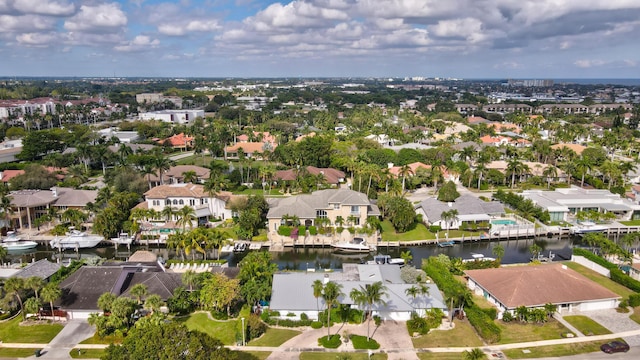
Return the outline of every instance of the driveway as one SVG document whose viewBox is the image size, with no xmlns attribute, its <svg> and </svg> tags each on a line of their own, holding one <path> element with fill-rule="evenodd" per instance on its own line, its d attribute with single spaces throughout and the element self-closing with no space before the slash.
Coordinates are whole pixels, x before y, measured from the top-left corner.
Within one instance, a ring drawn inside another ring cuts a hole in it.
<svg viewBox="0 0 640 360">
<path fill-rule="evenodd" d="M 606 310 L 598 310 L 579 313 L 580 312 L 575 312 L 568 314 L 562 314 L 565 315 L 583 315 L 592 319 L 614 333 L 636 330 L 640 330 L 640 325 L 628 317 L 633 313 L 619 313 L 614 309 L 608 309 Z M 640 336 L 626 337 L 624 340 L 631 346 L 640 346 Z"/>
<path fill-rule="evenodd" d="M 70 350 L 74 348 L 80 342 L 92 336 L 95 332 L 95 328 L 88 324 L 87 320 L 70 320 L 60 333 L 43 349 L 43 354 L 40 358 L 57 359 L 72 359 L 69 355 Z M 30 357 L 35 359 L 35 356 Z"/>
</svg>

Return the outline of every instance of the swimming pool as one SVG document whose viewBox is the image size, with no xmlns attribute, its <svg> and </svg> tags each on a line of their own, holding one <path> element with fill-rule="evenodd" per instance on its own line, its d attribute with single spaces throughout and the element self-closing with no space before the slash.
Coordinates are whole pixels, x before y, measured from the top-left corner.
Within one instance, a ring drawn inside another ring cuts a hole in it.
<svg viewBox="0 0 640 360">
<path fill-rule="evenodd" d="M 491 223 L 495 225 L 514 225 L 518 223 L 514 220 L 508 219 L 497 219 L 495 220 L 491 220 Z"/>
</svg>

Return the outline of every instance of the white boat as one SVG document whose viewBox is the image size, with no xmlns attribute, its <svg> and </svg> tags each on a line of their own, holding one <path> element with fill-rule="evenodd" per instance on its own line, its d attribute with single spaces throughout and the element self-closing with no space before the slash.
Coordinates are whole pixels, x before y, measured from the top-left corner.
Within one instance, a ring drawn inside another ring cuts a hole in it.
<svg viewBox="0 0 640 360">
<path fill-rule="evenodd" d="M 607 230 L 608 228 L 607 227 L 603 225 L 599 225 L 593 222 L 589 221 L 585 221 L 581 222 L 577 225 L 571 228 L 571 233 L 574 234 L 578 235 L 595 232 L 603 232 Z"/>
<path fill-rule="evenodd" d="M 472 258 L 468 259 L 464 259 L 461 261 L 465 262 L 482 261 L 494 261 L 497 259 L 490 257 L 486 257 L 486 256 L 482 254 L 473 253 L 471 254 Z"/>
<path fill-rule="evenodd" d="M 352 241 L 333 244 L 331 245 L 339 251 L 350 252 L 365 252 L 376 251 L 375 246 L 368 245 L 366 241 L 362 238 L 356 237 Z"/>
<path fill-rule="evenodd" d="M 229 253 L 233 252 L 234 249 L 234 245 L 224 245 L 220 250 L 221 253 Z"/>
<path fill-rule="evenodd" d="M 37 247 L 38 243 L 33 241 L 22 240 L 14 231 L 8 231 L 6 237 L 2 241 L 0 245 L 9 251 L 15 251 L 32 249 Z"/>
<path fill-rule="evenodd" d="M 96 246 L 105 239 L 103 236 L 97 235 L 92 235 L 73 229 L 72 228 L 65 238 L 59 238 L 57 237 L 51 240 L 50 244 L 52 248 L 56 248 L 60 250 L 69 249 L 91 248 Z"/>
<path fill-rule="evenodd" d="M 373 260 L 371 260 L 367 262 L 368 264 L 383 265 L 395 265 L 404 266 L 405 264 L 405 260 L 401 258 L 393 258 L 389 255 L 376 255 Z"/>
<path fill-rule="evenodd" d="M 249 246 L 249 250 L 260 250 L 262 247 L 262 243 L 258 242 L 251 242 Z"/>
<path fill-rule="evenodd" d="M 233 252 L 239 253 L 237 252 L 242 252 L 246 251 L 248 247 L 246 243 L 242 242 L 234 243 Z"/>
<path fill-rule="evenodd" d="M 117 245 L 131 245 L 134 239 L 134 236 L 132 236 L 125 232 L 121 232 L 118 236 L 119 237 L 112 238 L 109 240 L 113 243 Z"/>
</svg>

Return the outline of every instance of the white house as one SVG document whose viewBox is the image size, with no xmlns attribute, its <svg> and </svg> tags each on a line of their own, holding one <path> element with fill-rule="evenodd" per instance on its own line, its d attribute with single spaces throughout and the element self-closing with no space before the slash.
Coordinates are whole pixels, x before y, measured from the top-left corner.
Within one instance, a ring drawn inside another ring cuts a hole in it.
<svg viewBox="0 0 640 360">
<path fill-rule="evenodd" d="M 347 304 L 356 309 L 365 310 L 348 297 L 351 291 L 379 281 L 383 283 L 386 288 L 386 296 L 382 297 L 386 304 L 375 304 L 372 308 L 374 314 L 385 320 L 405 321 L 410 319 L 413 312 L 424 316 L 425 310 L 438 308 L 447 314 L 447 307 L 439 290 L 435 284 L 425 284 L 428 288 L 428 294 L 418 295 L 414 298 L 406 294 L 406 290 L 417 285 L 405 283 L 401 278 L 399 265 L 343 264 L 343 270 L 328 273 L 304 272 L 296 272 L 278 273 L 274 275 L 270 305 L 270 309 L 280 312 L 282 318 L 293 318 L 299 319 L 304 312 L 310 319 L 318 319 L 318 310 L 322 311 L 326 305 L 321 297 L 317 299 L 313 296 L 312 284 L 318 279 L 325 283 L 331 281 L 340 285 L 342 294 L 338 299 L 340 304 Z"/>
<path fill-rule="evenodd" d="M 188 183 L 173 184 L 156 186 L 144 194 L 146 200 L 140 206 L 155 210 L 161 212 L 165 207 L 169 206 L 177 210 L 185 206 L 190 206 L 195 210 L 196 216 L 200 222 L 206 221 L 210 218 L 225 219 L 231 218 L 232 214 L 230 209 L 226 206 L 231 197 L 231 193 L 227 192 L 220 192 L 214 196 L 205 191 L 203 185 Z"/>
<path fill-rule="evenodd" d="M 169 123 L 178 124 L 186 124 L 190 123 L 197 118 L 200 117 L 204 118 L 204 110 L 163 110 L 159 111 L 155 111 L 142 113 L 139 114 L 139 120 L 158 120 Z"/>
<path fill-rule="evenodd" d="M 440 201 L 435 198 L 428 198 L 419 203 L 416 207 L 416 213 L 422 215 L 424 221 L 428 226 L 437 225 L 444 229 L 457 229 L 467 225 L 475 224 L 477 228 L 482 229 L 483 227 L 487 229 L 490 227 L 490 221 L 492 216 L 499 216 L 505 213 L 504 206 L 499 202 L 494 201 L 486 202 L 471 195 L 462 195 L 453 202 L 444 202 Z M 456 209 L 457 213 L 455 218 L 447 222 L 442 219 L 442 213 Z"/>
</svg>

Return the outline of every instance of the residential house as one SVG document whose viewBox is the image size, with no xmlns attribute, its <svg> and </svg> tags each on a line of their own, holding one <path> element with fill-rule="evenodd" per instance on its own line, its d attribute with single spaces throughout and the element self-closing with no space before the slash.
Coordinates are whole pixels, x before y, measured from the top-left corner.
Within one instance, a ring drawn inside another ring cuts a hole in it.
<svg viewBox="0 0 640 360">
<path fill-rule="evenodd" d="M 0 143 L 0 163 L 14 162 L 18 160 L 17 155 L 21 152 L 23 147 L 21 138 L 17 140 L 7 140 Z"/>
<path fill-rule="evenodd" d="M 193 148 L 194 144 L 194 137 L 183 134 L 185 133 L 181 133 L 172 136 L 168 138 L 158 141 L 158 143 L 163 145 L 167 144 L 175 149 L 182 149 L 187 150 Z"/>
<path fill-rule="evenodd" d="M 345 173 L 339 170 L 332 168 L 319 168 L 311 166 L 307 166 L 300 170 L 296 169 L 282 170 L 276 171 L 275 175 L 273 179 L 277 181 L 294 181 L 297 179 L 298 175 L 304 173 L 316 176 L 322 175 L 325 183 L 333 186 L 337 187 L 345 181 Z"/>
<path fill-rule="evenodd" d="M 521 164 L 525 166 L 528 170 L 516 175 L 516 181 L 524 181 L 533 176 L 541 177 L 545 182 L 549 180 L 553 182 L 565 182 L 567 178 L 566 173 L 553 165 L 538 162 L 522 161 Z M 508 170 L 509 162 L 502 160 L 497 160 L 486 164 L 486 169 L 495 169 L 506 175 Z M 554 167 L 557 175 L 550 179 L 549 179 L 544 175 L 547 168 Z"/>
<path fill-rule="evenodd" d="M 423 220 L 427 226 L 439 226 L 443 229 L 474 229 L 489 230 L 490 226 L 490 220 L 494 217 L 502 216 L 505 212 L 504 206 L 499 202 L 495 201 L 487 202 L 479 199 L 471 195 L 462 195 L 453 202 L 444 202 L 440 201 L 435 198 L 428 198 L 419 203 L 416 207 L 416 213 L 422 216 Z M 458 212 L 455 218 L 450 220 L 443 219 L 442 213 L 455 210 Z"/>
<path fill-rule="evenodd" d="M 578 155 L 581 155 L 582 153 L 587 147 L 579 144 L 567 143 L 558 143 L 560 144 L 555 144 L 550 147 L 554 150 L 557 150 L 565 148 L 569 149 Z"/>
<path fill-rule="evenodd" d="M 303 226 L 316 225 L 316 219 L 328 219 L 329 226 L 336 227 L 341 217 L 346 227 L 352 226 L 360 228 L 365 225 L 369 216 L 380 217 L 380 212 L 377 206 L 371 202 L 364 193 L 346 189 L 325 189 L 308 194 L 298 195 L 285 198 L 273 199 L 267 215 L 268 223 L 268 233 L 274 237 L 279 227 L 287 222 L 286 216 L 297 216 Z"/>
<path fill-rule="evenodd" d="M 636 220 L 640 219 L 640 205 L 607 190 L 585 189 L 573 186 L 570 188 L 559 188 L 554 191 L 528 190 L 523 191 L 521 195 L 525 198 L 531 200 L 539 207 L 549 212 L 551 221 L 567 221 L 569 214 L 575 214 L 579 211 L 587 211 L 592 210 L 604 213 L 611 212 L 615 214 L 618 219 L 625 220 Z"/>
<path fill-rule="evenodd" d="M 227 204 L 233 195 L 229 192 L 220 192 L 214 195 L 204 191 L 204 185 L 188 183 L 175 183 L 177 184 L 159 185 L 144 193 L 145 201 L 137 206 L 161 212 L 167 205 L 176 210 L 188 205 L 194 209 L 199 223 L 206 223 L 210 218 L 223 219 L 227 219 L 231 218 L 232 214 L 231 210 L 227 208 Z"/>
<path fill-rule="evenodd" d="M 236 144 L 224 147 L 225 158 L 230 159 L 239 159 L 239 154 L 241 149 L 245 157 L 257 159 L 263 157 L 264 151 L 273 152 L 278 145 L 277 139 L 268 132 L 252 132 L 251 136 L 244 134 L 236 137 Z"/>
<path fill-rule="evenodd" d="M 8 196 L 11 201 L 13 212 L 8 215 L 13 228 L 32 228 L 33 221 L 37 218 L 48 213 L 49 208 L 55 208 L 57 211 L 62 212 L 68 209 L 74 209 L 83 210 L 89 202 L 94 203 L 99 192 L 95 190 L 84 190 L 58 187 L 54 187 L 49 190 L 19 190 L 10 192 Z"/>
<path fill-rule="evenodd" d="M 175 124 L 188 124 L 192 122 L 199 117 L 204 119 L 204 110 L 162 110 L 149 112 L 139 113 L 139 120 L 157 120 L 168 123 Z"/>
<path fill-rule="evenodd" d="M 531 113 L 533 108 L 531 106 L 524 104 L 515 104 L 498 103 L 485 105 L 481 108 L 484 112 L 493 113 L 497 113 L 504 114 L 518 112 L 527 113 Z"/>
<path fill-rule="evenodd" d="M 195 173 L 196 179 L 192 183 L 203 183 L 210 177 L 210 169 L 193 165 L 179 165 L 173 166 L 162 173 L 162 182 L 160 179 L 159 174 L 152 174 L 144 177 L 150 182 L 151 186 L 157 186 L 163 184 L 175 184 L 184 183 L 184 174 L 191 172 Z"/>
<path fill-rule="evenodd" d="M 410 171 L 407 175 L 410 177 L 416 174 L 419 169 L 428 170 L 432 169 L 431 165 L 428 165 L 421 162 L 415 162 L 406 165 Z M 401 177 L 401 173 L 404 166 L 396 166 L 392 163 L 388 163 L 388 169 L 389 173 L 396 178 Z"/>
<path fill-rule="evenodd" d="M 515 136 L 510 136 L 498 135 L 494 136 L 490 135 L 486 135 L 480 138 L 483 145 L 488 146 L 497 146 L 495 147 L 503 146 L 526 147 L 530 146 L 531 142 L 518 136 L 515 134 L 508 134 Z"/>
<path fill-rule="evenodd" d="M 497 268 L 465 271 L 468 287 L 477 295 L 481 296 L 498 308 L 498 318 L 502 318 L 503 314 L 507 311 L 514 313 L 517 307 L 538 308 L 543 307 L 547 304 L 554 304 L 558 312 L 563 313 L 577 311 L 581 312 L 616 308 L 619 304 L 620 296 L 562 264 L 556 263 L 531 266 L 513 266 Z"/>
<path fill-rule="evenodd" d="M 385 295 L 381 296 L 384 303 L 373 304 L 372 309 L 374 316 L 378 316 L 383 320 L 406 321 L 411 318 L 412 312 L 424 317 L 426 310 L 435 309 L 440 309 L 446 314 L 448 309 L 437 286 L 431 283 L 424 284 L 428 289 L 428 294 L 419 294 L 415 297 L 407 296 L 407 290 L 416 284 L 407 284 L 401 279 L 399 266 L 389 265 L 349 264 L 345 263 L 342 270 L 328 273 L 300 272 L 274 273 L 270 306 L 270 310 L 279 311 L 282 318 L 290 318 L 299 319 L 303 313 L 310 319 L 318 320 L 318 314 L 326 305 L 321 297 L 316 299 L 313 295 L 313 281 L 320 280 L 324 284 L 331 281 L 341 286 L 342 295 L 338 299 L 340 304 L 348 305 L 352 308 L 364 310 L 363 305 L 351 299 L 349 295 L 353 289 L 359 289 L 377 282 L 382 282 L 386 288 Z"/>
</svg>

